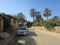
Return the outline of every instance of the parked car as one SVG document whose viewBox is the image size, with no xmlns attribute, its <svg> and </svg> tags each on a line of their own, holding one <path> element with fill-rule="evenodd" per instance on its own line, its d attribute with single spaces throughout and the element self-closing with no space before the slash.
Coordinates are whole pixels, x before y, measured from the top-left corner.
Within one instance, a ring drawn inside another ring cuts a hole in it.
<svg viewBox="0 0 60 45">
<path fill-rule="evenodd" d="M 26 28 L 19 28 L 17 31 L 17 35 L 27 35 L 27 31 L 28 32 Z"/>
</svg>

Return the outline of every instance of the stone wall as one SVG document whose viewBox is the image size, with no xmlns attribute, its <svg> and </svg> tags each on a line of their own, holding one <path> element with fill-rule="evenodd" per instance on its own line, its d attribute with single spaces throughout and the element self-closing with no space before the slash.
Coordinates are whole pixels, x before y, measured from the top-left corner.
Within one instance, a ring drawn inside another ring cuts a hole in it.
<svg viewBox="0 0 60 45">
<path fill-rule="evenodd" d="M 4 18 L 0 17 L 0 33 L 3 32 L 3 19 Z"/>
<path fill-rule="evenodd" d="M 58 32 L 59 34 L 60 30 L 60 26 L 55 26 L 55 32 Z"/>
<path fill-rule="evenodd" d="M 32 27 L 32 29 L 39 30 L 48 30 L 43 26 L 36 26 Z"/>
<path fill-rule="evenodd" d="M 32 29 L 37 30 L 42 30 L 47 31 L 47 29 L 43 26 L 36 26 L 32 27 Z M 55 26 L 53 30 L 52 28 L 52 31 L 59 32 L 60 34 L 60 26 Z"/>
<path fill-rule="evenodd" d="M 11 18 L 10 23 L 14 28 L 14 18 Z"/>
<path fill-rule="evenodd" d="M 18 27 L 18 21 L 16 20 L 13 19 L 15 18 L 11 18 L 11 23 L 10 23 L 14 30 L 18 29 L 19 25 Z"/>
<path fill-rule="evenodd" d="M 14 28 L 17 29 L 18 29 L 19 25 L 17 20 L 15 20 Z"/>
</svg>

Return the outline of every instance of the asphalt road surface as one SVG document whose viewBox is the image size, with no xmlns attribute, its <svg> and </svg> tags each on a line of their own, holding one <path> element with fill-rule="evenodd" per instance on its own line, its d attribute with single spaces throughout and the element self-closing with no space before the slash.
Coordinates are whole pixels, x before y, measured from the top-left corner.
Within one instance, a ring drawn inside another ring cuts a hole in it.
<svg viewBox="0 0 60 45">
<path fill-rule="evenodd" d="M 60 45 L 60 38 L 55 37 L 47 34 L 42 33 L 42 32 L 31 30 L 30 31 L 29 29 L 28 34 L 27 36 L 19 36 L 14 38 L 8 45 Z"/>
</svg>

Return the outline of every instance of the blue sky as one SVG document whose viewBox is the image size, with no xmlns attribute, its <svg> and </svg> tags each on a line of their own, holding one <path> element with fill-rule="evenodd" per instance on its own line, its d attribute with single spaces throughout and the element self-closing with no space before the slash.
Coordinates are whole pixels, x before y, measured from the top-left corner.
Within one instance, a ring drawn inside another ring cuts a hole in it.
<svg viewBox="0 0 60 45">
<path fill-rule="evenodd" d="M 49 8 L 52 12 L 51 11 L 52 15 L 50 18 L 54 16 L 60 16 L 60 0 L 0 0 L 0 12 L 3 12 L 9 14 L 16 14 L 20 12 L 23 12 L 27 19 L 28 20 L 32 21 L 32 18 L 30 16 L 30 10 L 31 8 L 35 8 L 37 12 L 38 11 L 41 11 L 41 14 L 44 19 L 45 19 L 43 15 L 43 12 L 45 8 Z"/>
</svg>

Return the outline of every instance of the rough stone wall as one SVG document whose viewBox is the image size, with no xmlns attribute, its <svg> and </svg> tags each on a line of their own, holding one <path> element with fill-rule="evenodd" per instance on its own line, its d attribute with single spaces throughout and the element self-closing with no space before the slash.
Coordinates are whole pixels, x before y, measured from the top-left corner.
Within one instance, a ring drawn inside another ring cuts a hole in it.
<svg viewBox="0 0 60 45">
<path fill-rule="evenodd" d="M 55 32 L 60 32 L 60 26 L 55 26 Z"/>
<path fill-rule="evenodd" d="M 13 19 L 15 18 L 11 18 L 11 23 L 10 23 L 14 30 L 18 29 L 19 25 L 18 26 L 18 21 L 16 20 Z"/>
<path fill-rule="evenodd" d="M 13 27 L 14 25 L 14 19 L 12 17 L 10 23 Z"/>
<path fill-rule="evenodd" d="M 37 30 L 42 30 L 46 31 L 47 29 L 43 26 L 36 26 L 34 27 L 31 28 Z M 55 26 L 54 29 L 51 29 L 56 31 L 54 32 L 59 32 L 60 34 L 60 26 Z"/>
<path fill-rule="evenodd" d="M 15 18 L 11 18 L 11 19 L 10 23 L 13 29 L 14 30 L 15 30 L 14 19 Z"/>
<path fill-rule="evenodd" d="M 34 28 L 32 29 L 41 30 L 48 30 L 43 26 L 36 26 L 31 28 Z"/>
<path fill-rule="evenodd" d="M 0 33 L 3 32 L 3 19 L 4 18 L 0 17 Z"/>
<path fill-rule="evenodd" d="M 15 25 L 15 29 L 18 29 L 19 25 L 18 26 L 18 22 L 19 21 L 15 20 L 15 24 L 13 25 Z"/>
</svg>

